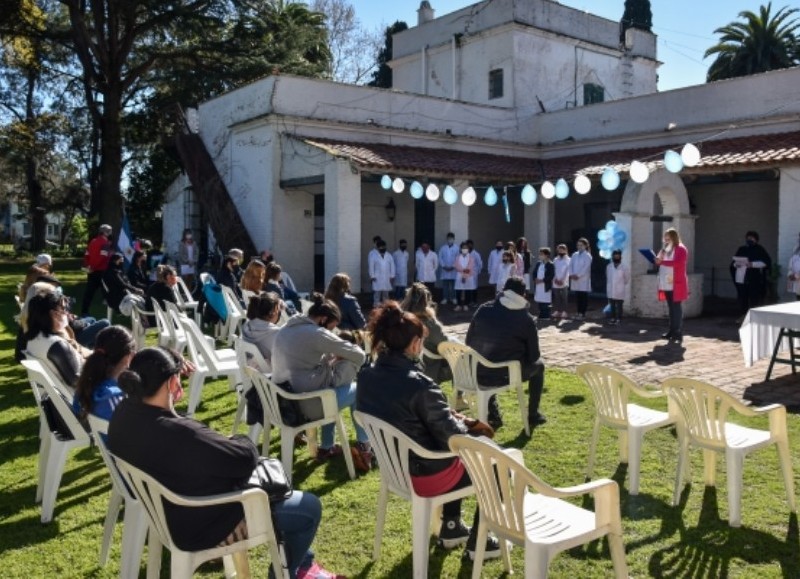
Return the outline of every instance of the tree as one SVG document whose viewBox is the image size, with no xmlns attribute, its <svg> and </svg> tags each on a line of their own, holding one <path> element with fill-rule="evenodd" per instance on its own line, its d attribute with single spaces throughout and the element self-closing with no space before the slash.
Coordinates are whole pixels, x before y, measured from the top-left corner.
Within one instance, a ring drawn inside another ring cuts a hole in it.
<svg viewBox="0 0 800 579">
<path fill-rule="evenodd" d="M 402 21 L 397 21 L 386 29 L 384 35 L 384 46 L 378 54 L 377 61 L 378 68 L 372 74 L 372 79 L 367 85 L 381 88 L 392 88 L 392 69 L 388 64 L 393 58 L 392 40 L 393 35 L 408 29 L 408 25 Z"/>
<path fill-rule="evenodd" d="M 621 21 L 620 41 L 624 43 L 626 29 L 633 28 L 647 31 L 651 31 L 652 25 L 652 14 L 650 0 L 625 0 L 624 11 Z"/>
<path fill-rule="evenodd" d="M 738 16 L 743 22 L 736 21 L 715 30 L 715 34 L 721 35 L 718 43 L 707 50 L 704 57 L 717 56 L 707 72 L 707 81 L 712 81 L 743 76 L 790 67 L 798 64 L 798 30 L 800 30 L 800 22 L 795 16 L 800 10 L 786 6 L 771 15 L 771 3 L 761 6 L 758 15 L 750 11 L 741 11 Z"/>
<path fill-rule="evenodd" d="M 311 9 L 324 14 L 331 57 L 328 75 L 332 80 L 350 84 L 361 84 L 377 65 L 375 59 L 380 47 L 381 38 L 380 33 L 367 31 L 356 17 L 355 8 L 345 0 L 314 0 Z"/>
</svg>

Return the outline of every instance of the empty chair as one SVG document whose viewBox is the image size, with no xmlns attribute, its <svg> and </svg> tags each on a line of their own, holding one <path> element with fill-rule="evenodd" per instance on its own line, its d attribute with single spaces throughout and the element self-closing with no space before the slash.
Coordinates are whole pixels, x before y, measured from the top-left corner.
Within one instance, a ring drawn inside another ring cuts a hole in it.
<svg viewBox="0 0 800 579">
<path fill-rule="evenodd" d="M 684 480 L 690 480 L 690 463 L 689 450 L 692 445 L 704 450 L 704 477 L 706 486 L 715 486 L 717 453 L 725 453 L 730 526 L 737 527 L 741 525 L 742 470 L 744 457 L 749 453 L 772 444 L 776 445 L 788 501 L 792 512 L 796 512 L 793 473 L 789 448 L 786 419 L 786 410 L 783 405 L 775 404 L 756 408 L 747 406 L 732 396 L 709 384 L 688 378 L 676 377 L 665 380 L 662 387 L 674 405 L 678 420 L 679 457 L 673 503 L 677 505 Z M 728 414 L 732 410 L 744 416 L 767 416 L 769 420 L 769 431 L 744 427 L 728 422 Z"/>
<path fill-rule="evenodd" d="M 337 404 L 335 392 L 329 388 L 313 392 L 297 394 L 288 392 L 278 386 L 265 374 L 254 368 L 248 366 L 243 369 L 248 375 L 261 401 L 264 413 L 264 424 L 262 454 L 268 457 L 270 430 L 266 425 L 274 425 L 280 429 L 281 443 L 281 461 L 288 476 L 292 476 L 295 435 L 306 430 L 308 435 L 308 448 L 312 455 L 316 455 L 316 428 L 323 425 L 335 423 L 350 479 L 355 479 L 355 470 L 344 423 Z M 281 399 L 288 401 L 302 401 L 319 400 L 322 416 L 297 424 L 288 424 L 281 411 Z"/>
<path fill-rule="evenodd" d="M 279 548 L 271 520 L 269 500 L 264 490 L 254 488 L 202 498 L 184 496 L 173 493 L 149 475 L 115 456 L 111 456 L 134 494 L 142 504 L 150 526 L 148 577 L 158 577 L 161 563 L 161 547 L 165 545 L 170 551 L 171 568 L 170 575 L 173 579 L 191 578 L 195 569 L 205 561 L 222 557 L 225 566 L 226 576 L 249 577 L 248 550 L 258 545 L 268 544 L 273 569 L 277 577 L 289 578 L 288 571 L 282 568 Z M 175 545 L 164 513 L 164 501 L 192 509 L 239 502 L 244 510 L 244 517 L 247 529 L 247 538 L 236 541 L 230 544 L 199 551 L 183 551 Z"/>
<path fill-rule="evenodd" d="M 178 304 L 187 314 L 192 316 L 198 325 L 201 323 L 201 313 L 199 309 L 199 302 L 193 298 L 190 290 L 183 279 L 179 276 L 177 276 L 177 283 L 174 289 L 177 299 Z"/>
<path fill-rule="evenodd" d="M 641 388 L 621 373 L 597 364 L 582 364 L 575 371 L 585 381 L 592 393 L 595 407 L 595 417 L 586 475 L 589 480 L 592 476 L 596 457 L 597 445 L 601 426 L 606 426 L 617 431 L 619 436 L 620 461 L 630 465 L 630 495 L 638 495 L 641 457 L 641 445 L 645 432 L 675 423 L 675 417 L 666 412 L 658 411 L 627 402 L 631 393 L 644 398 L 657 398 L 665 396 L 662 391 L 651 391 Z"/>
<path fill-rule="evenodd" d="M 188 339 L 184 330 L 180 322 L 180 316 L 185 315 L 183 310 L 176 304 L 171 302 L 165 302 L 166 328 L 169 335 L 172 347 L 182 354 L 188 346 Z"/>
<path fill-rule="evenodd" d="M 420 497 L 414 490 L 409 469 L 409 452 L 423 459 L 440 459 L 454 456 L 447 452 L 433 452 L 423 448 L 393 426 L 373 416 L 355 410 L 355 418 L 366 430 L 379 467 L 380 481 L 373 559 L 379 559 L 389 494 L 394 494 L 411 503 L 413 568 L 413 577 L 428 577 L 428 568 L 430 529 L 439 524 L 438 516 L 434 517 L 435 512 L 444 504 L 473 494 L 473 487 L 469 486 L 447 493 L 432 497 Z M 482 549 L 485 548 L 486 534 L 477 540 Z"/>
<path fill-rule="evenodd" d="M 55 503 L 69 450 L 90 446 L 91 439 L 71 409 L 72 395 L 66 387 L 58 385 L 58 380 L 39 360 L 27 359 L 21 362 L 26 369 L 30 383 L 40 402 L 40 417 L 45 419 L 47 426 L 40 429 L 39 474 L 36 492 L 36 502 L 41 502 L 41 522 L 46 523 L 52 520 Z"/>
<path fill-rule="evenodd" d="M 526 468 L 519 457 L 506 452 L 490 440 L 461 435 L 450 437 L 449 446 L 461 458 L 473 483 L 481 514 L 478 529 L 476 554 L 473 570 L 473 579 L 480 578 L 487 532 L 495 532 L 503 546 L 506 540 L 525 548 L 525 577 L 547 578 L 550 560 L 559 552 L 607 536 L 616 578 L 628 577 L 623 544 L 618 484 L 612 480 L 603 479 L 567 488 L 552 488 Z M 563 498 L 593 494 L 595 507 L 594 512 L 578 507 Z M 504 548 L 503 552 L 506 571 L 511 573 L 511 565 L 508 549 Z"/>
<path fill-rule="evenodd" d="M 205 380 L 209 378 L 219 378 L 227 375 L 231 391 L 235 390 L 236 386 L 242 382 L 241 373 L 236 357 L 236 353 L 231 349 L 216 349 L 209 342 L 196 323 L 186 315 L 179 315 L 179 321 L 186 335 L 190 356 L 196 367 L 195 371 L 190 378 L 189 384 L 190 388 L 187 414 L 193 415 L 201 399 L 201 395 Z"/>
<path fill-rule="evenodd" d="M 140 563 L 148 528 L 146 514 L 140 502 L 124 482 L 120 473 L 110 456 L 104 438 L 108 430 L 108 421 L 89 413 L 88 420 L 98 449 L 111 477 L 112 486 L 108 510 L 104 524 L 100 555 L 100 563 L 103 567 L 107 562 L 115 525 L 124 502 L 124 521 L 123 525 L 120 575 L 121 579 L 136 579 L 139 575 Z"/>
<path fill-rule="evenodd" d="M 170 318 L 162 307 L 158 304 L 157 300 L 152 300 L 152 306 L 158 332 L 158 345 L 164 347 L 178 349 L 178 345 L 175 336 L 174 328 Z"/>
<path fill-rule="evenodd" d="M 477 400 L 478 419 L 484 422 L 488 421 L 488 407 L 490 397 L 505 390 L 516 390 L 519 409 L 526 434 L 530 435 L 530 428 L 527 417 L 527 404 L 521 374 L 521 364 L 517 361 L 510 361 L 495 363 L 486 359 L 469 346 L 456 342 L 447 341 L 439 344 L 438 351 L 447 361 L 452 372 L 454 392 L 461 391 L 475 395 Z M 506 368 L 509 378 L 507 384 L 498 386 L 484 387 L 478 383 L 477 372 L 479 365 L 488 368 Z M 451 407 L 456 408 L 456 400 L 451 400 Z"/>
</svg>

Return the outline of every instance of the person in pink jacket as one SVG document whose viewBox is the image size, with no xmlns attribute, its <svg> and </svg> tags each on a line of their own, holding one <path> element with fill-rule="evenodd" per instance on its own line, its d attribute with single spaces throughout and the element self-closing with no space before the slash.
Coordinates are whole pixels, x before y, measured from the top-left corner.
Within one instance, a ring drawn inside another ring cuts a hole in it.
<svg viewBox="0 0 800 579">
<path fill-rule="evenodd" d="M 659 267 L 658 297 L 660 301 L 666 301 L 668 306 L 669 320 L 669 329 L 662 337 L 678 343 L 682 343 L 682 323 L 683 319 L 682 304 L 689 296 L 687 270 L 688 250 L 681 242 L 677 230 L 671 228 L 664 232 L 664 246 L 657 256 L 655 262 Z"/>
</svg>

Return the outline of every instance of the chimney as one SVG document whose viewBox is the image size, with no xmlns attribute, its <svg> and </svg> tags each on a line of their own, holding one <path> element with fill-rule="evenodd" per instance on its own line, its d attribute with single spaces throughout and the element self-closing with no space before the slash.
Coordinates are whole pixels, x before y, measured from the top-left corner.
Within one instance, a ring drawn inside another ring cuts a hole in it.
<svg viewBox="0 0 800 579">
<path fill-rule="evenodd" d="M 431 21 L 435 19 L 435 12 L 432 8 L 428 0 L 422 0 L 420 4 L 420 8 L 418 10 L 418 26 Z"/>
</svg>

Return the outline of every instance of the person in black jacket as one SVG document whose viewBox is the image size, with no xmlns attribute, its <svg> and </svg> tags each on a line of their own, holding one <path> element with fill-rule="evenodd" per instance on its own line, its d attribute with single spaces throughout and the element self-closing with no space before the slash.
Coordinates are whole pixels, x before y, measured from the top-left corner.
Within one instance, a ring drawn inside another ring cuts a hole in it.
<svg viewBox="0 0 800 579">
<path fill-rule="evenodd" d="M 505 282 L 504 291 L 492 302 L 488 302 L 477 309 L 469 327 L 465 343 L 491 362 L 520 361 L 522 370 L 522 379 L 528 379 L 529 388 L 528 421 L 531 428 L 545 423 L 547 418 L 538 411 L 544 383 L 544 373 L 545 367 L 540 355 L 537 329 L 535 320 L 529 311 L 529 304 L 525 298 L 525 283 L 520 277 L 511 277 Z M 507 384 L 508 376 L 506 369 L 492 369 L 479 366 L 477 374 L 478 382 L 483 386 Z M 503 424 L 495 395 L 490 400 L 488 422 L 497 429 Z"/>
<path fill-rule="evenodd" d="M 466 433 L 474 422 L 451 410 L 440 387 L 420 370 L 419 364 L 426 332 L 424 324 L 412 313 L 403 311 L 395 301 L 386 301 L 372 311 L 368 330 L 371 336 L 373 349 L 379 353 L 375 363 L 361 371 L 357 380 L 356 406 L 358 410 L 384 421 L 397 428 L 419 445 L 431 451 L 449 451 L 448 441 L 451 436 Z M 465 468 L 458 457 L 440 459 L 423 459 L 411 454 L 409 467 L 415 492 L 422 496 L 437 496 L 472 484 Z M 439 545 L 449 549 L 465 543 L 467 552 L 474 559 L 479 514 L 476 510 L 472 531 L 461 521 L 461 500 L 444 503 L 442 510 L 442 525 L 439 537 Z M 498 557 L 500 553 L 497 540 L 489 536 L 486 546 L 486 558 Z"/>
<path fill-rule="evenodd" d="M 162 309 L 165 309 L 165 302 L 177 303 L 176 286 L 178 282 L 177 273 L 173 267 L 168 265 L 161 265 L 157 267 L 157 280 L 148 289 L 145 294 L 146 302 L 145 308 L 149 311 L 153 310 L 152 302 L 156 301 Z M 155 327 L 156 321 L 154 316 L 149 316 L 148 321 L 150 327 Z"/>
<path fill-rule="evenodd" d="M 531 276 L 530 285 L 533 289 L 532 291 L 534 299 L 538 306 L 539 310 L 539 319 L 550 319 L 550 305 L 552 301 L 552 287 L 555 276 L 555 267 L 550 258 L 551 252 L 549 247 L 543 247 L 539 249 L 539 259 L 536 263 L 531 271 L 530 278 Z"/>
<path fill-rule="evenodd" d="M 144 295 L 144 291 L 132 285 L 125 276 L 122 269 L 124 261 L 124 255 L 117 253 L 112 256 L 108 268 L 103 275 L 103 287 L 105 295 L 105 299 L 108 306 L 119 312 L 119 306 L 121 301 L 128 292 L 138 295 Z"/>
<path fill-rule="evenodd" d="M 146 255 L 140 251 L 136 251 L 133 255 L 131 264 L 127 274 L 128 280 L 131 285 L 145 292 L 151 283 L 152 283 L 146 270 Z"/>
<path fill-rule="evenodd" d="M 350 292 L 350 277 L 345 273 L 337 273 L 331 279 L 325 293 L 325 298 L 335 303 L 339 307 L 341 314 L 341 320 L 338 327 L 342 330 L 363 330 L 366 326 L 366 321 L 356 298 Z"/>
<path fill-rule="evenodd" d="M 768 282 L 768 278 L 772 265 L 771 258 L 765 248 L 759 244 L 760 237 L 756 231 L 747 231 L 745 245 L 739 247 L 734 256 L 743 259 L 731 261 L 730 272 L 736 288 L 741 314 L 746 315 L 749 309 L 760 306 L 765 298 Z"/>
<path fill-rule="evenodd" d="M 173 404 L 182 398 L 181 374 L 187 368 L 178 354 L 161 348 L 144 348 L 134 356 L 127 371 L 120 374 L 119 383 L 129 397 L 120 402 L 111 418 L 108 433 L 108 447 L 113 454 L 152 476 L 173 492 L 192 497 L 201 497 L 234 491 L 245 486 L 259 459 L 258 449 L 245 435 L 225 437 L 199 422 L 175 413 Z M 337 576 L 321 568 L 314 560 L 310 548 L 321 518 L 320 500 L 312 494 L 295 490 L 286 501 L 271 503 L 274 524 L 284 540 L 290 577 L 311 577 L 332 579 Z M 165 502 L 164 509 L 168 526 L 177 546 L 184 550 L 202 550 L 243 538 L 246 534 L 242 504 L 235 503 L 199 508 L 186 508 Z"/>
<path fill-rule="evenodd" d="M 239 301 L 243 301 L 242 292 L 234 270 L 237 263 L 237 258 L 231 255 L 227 255 L 223 259 L 222 265 L 215 280 L 221 285 L 231 288 Z"/>
</svg>

